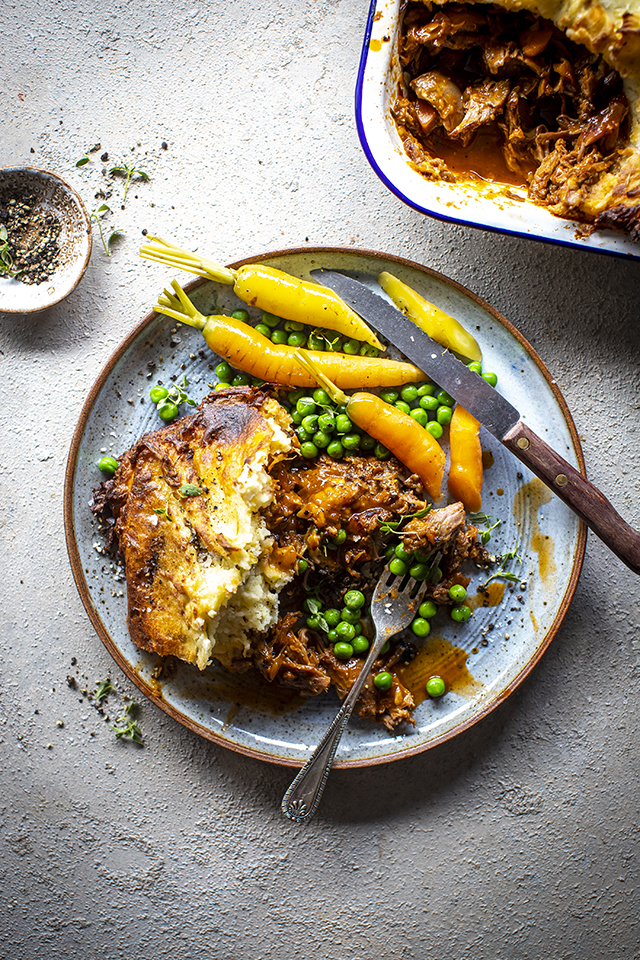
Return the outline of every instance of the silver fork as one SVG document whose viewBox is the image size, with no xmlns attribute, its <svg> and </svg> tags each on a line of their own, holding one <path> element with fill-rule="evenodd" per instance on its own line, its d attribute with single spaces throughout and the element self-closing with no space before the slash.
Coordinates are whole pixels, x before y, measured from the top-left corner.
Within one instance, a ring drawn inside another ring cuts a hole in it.
<svg viewBox="0 0 640 960">
<path fill-rule="evenodd" d="M 372 667 L 386 641 L 412 622 L 419 605 L 418 593 L 416 581 L 406 575 L 402 577 L 395 576 L 386 569 L 377 582 L 371 604 L 371 615 L 375 631 L 375 637 L 367 657 L 351 689 L 343 702 L 339 711 L 312 755 L 299 772 L 284 795 L 281 806 L 282 812 L 291 820 L 300 822 L 310 819 L 318 807 L 340 739 L 352 713 L 359 695 L 370 673 Z"/>
</svg>

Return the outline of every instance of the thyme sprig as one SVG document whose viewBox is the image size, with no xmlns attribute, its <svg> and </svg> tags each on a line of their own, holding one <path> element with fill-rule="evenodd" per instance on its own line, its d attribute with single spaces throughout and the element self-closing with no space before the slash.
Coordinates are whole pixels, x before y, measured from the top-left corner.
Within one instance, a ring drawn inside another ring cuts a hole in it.
<svg viewBox="0 0 640 960">
<path fill-rule="evenodd" d="M 430 504 L 427 504 L 424 508 L 414 513 L 404 515 L 399 521 L 379 521 L 379 531 L 383 534 L 399 533 L 407 520 L 415 518 L 421 519 L 427 516 L 427 515 L 432 509 Z"/>
<path fill-rule="evenodd" d="M 120 739 L 124 737 L 138 744 L 143 744 L 142 732 L 136 720 L 133 719 L 133 715 L 137 710 L 137 706 L 133 700 L 126 707 L 122 716 L 116 719 L 116 724 L 120 724 L 120 726 L 116 726 L 109 724 L 110 729 L 115 732 L 116 739 Z"/>
<path fill-rule="evenodd" d="M 95 698 L 96 702 L 100 702 L 110 693 L 115 691 L 115 689 L 111 683 L 110 679 L 106 678 L 98 683 L 95 694 Z"/>
<path fill-rule="evenodd" d="M 474 514 L 470 514 L 469 517 L 470 522 L 477 526 L 483 523 L 486 525 L 486 529 L 480 533 L 481 542 L 485 544 L 489 542 L 491 538 L 491 532 L 503 522 L 498 517 L 497 519 L 483 512 L 479 512 Z M 496 522 L 491 523 L 492 519 Z"/>
<path fill-rule="evenodd" d="M 117 176 L 124 177 L 125 181 L 122 202 L 125 203 L 129 186 L 132 178 L 135 178 L 147 182 L 150 178 L 148 174 L 143 170 L 138 168 L 133 164 L 129 164 L 126 160 L 110 168 L 109 173 L 112 176 Z"/>
<path fill-rule="evenodd" d="M 510 571 L 506 570 L 506 564 L 512 560 L 520 564 L 524 563 L 522 557 L 517 553 L 517 545 L 510 550 L 505 551 L 500 557 L 500 567 L 483 583 L 483 590 L 492 580 L 500 578 L 513 582 L 519 582 L 521 577 Z"/>
<path fill-rule="evenodd" d="M 107 256 L 111 256 L 111 244 L 114 238 L 122 234 L 121 228 L 115 227 L 110 228 L 108 232 L 104 228 L 104 220 L 106 216 L 113 212 L 107 203 L 103 203 L 93 210 L 90 216 L 90 221 L 97 224 L 101 241 L 105 252 Z"/>
</svg>

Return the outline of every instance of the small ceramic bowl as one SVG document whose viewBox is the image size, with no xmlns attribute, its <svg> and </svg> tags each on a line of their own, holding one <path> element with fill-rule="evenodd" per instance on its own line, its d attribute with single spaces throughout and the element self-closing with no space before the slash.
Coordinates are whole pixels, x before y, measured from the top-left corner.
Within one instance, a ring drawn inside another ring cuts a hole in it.
<svg viewBox="0 0 640 960">
<path fill-rule="evenodd" d="M 90 218 L 78 193 L 58 175 L 35 167 L 15 166 L 0 169 L 0 228 L 4 225 L 10 233 L 12 223 L 14 232 L 23 246 L 33 247 L 32 264 L 27 268 L 28 283 L 0 272 L 0 312 L 13 313 L 29 313 L 41 311 L 61 301 L 73 291 L 84 274 L 90 259 L 92 244 Z M 42 255 L 36 252 L 45 241 L 49 244 Z"/>
</svg>

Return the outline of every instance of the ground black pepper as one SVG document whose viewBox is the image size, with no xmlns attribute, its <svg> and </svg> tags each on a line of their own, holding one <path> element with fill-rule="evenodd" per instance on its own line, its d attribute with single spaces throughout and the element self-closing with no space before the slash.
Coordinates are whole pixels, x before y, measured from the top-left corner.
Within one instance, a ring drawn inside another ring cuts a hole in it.
<svg viewBox="0 0 640 960">
<path fill-rule="evenodd" d="M 12 198 L 4 205 L 0 205 L 0 224 L 5 226 L 7 233 L 7 251 L 13 262 L 10 275 L 26 284 L 39 284 L 50 279 L 58 266 L 60 254 L 59 238 L 61 231 L 61 223 L 57 216 L 38 209 L 35 196 L 26 193 L 21 196 Z"/>
</svg>

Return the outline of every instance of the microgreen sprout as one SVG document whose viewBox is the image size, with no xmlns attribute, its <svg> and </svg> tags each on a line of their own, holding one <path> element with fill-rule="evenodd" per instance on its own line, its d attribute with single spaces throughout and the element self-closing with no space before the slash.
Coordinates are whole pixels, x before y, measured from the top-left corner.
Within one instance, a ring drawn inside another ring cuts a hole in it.
<svg viewBox="0 0 640 960">
<path fill-rule="evenodd" d="M 142 734 L 138 724 L 133 718 L 133 714 L 138 708 L 132 700 L 126 707 L 122 716 L 117 718 L 116 722 L 119 726 L 108 725 L 115 732 L 116 740 L 125 737 L 138 744 L 143 744 Z"/>
<path fill-rule="evenodd" d="M 16 277 L 18 272 L 14 268 L 14 262 L 9 250 L 8 232 L 5 224 L 0 224 L 0 274 L 4 274 L 10 277 Z"/>
<path fill-rule="evenodd" d="M 196 406 L 197 402 L 187 395 L 188 382 L 185 375 L 182 382 L 173 382 L 169 387 L 165 387 L 158 384 L 150 390 L 150 397 L 156 405 L 160 418 L 165 422 L 169 422 L 175 419 L 178 415 L 180 406 L 185 403 L 191 406 Z"/>
<path fill-rule="evenodd" d="M 491 522 L 494 518 L 483 512 L 478 512 L 469 516 L 470 522 L 477 526 L 478 525 L 483 523 L 486 525 L 486 529 L 480 533 L 481 541 L 484 544 L 488 543 L 491 538 L 491 532 L 503 522 L 497 518 L 493 524 Z"/>
<path fill-rule="evenodd" d="M 173 518 L 169 515 L 168 510 L 164 508 L 153 508 L 153 512 L 157 515 L 165 518 L 169 521 L 172 521 Z"/>
<path fill-rule="evenodd" d="M 414 513 L 404 515 L 399 521 L 387 521 L 378 523 L 381 534 L 388 534 L 400 531 L 405 522 L 413 518 L 423 519 L 431 510 L 431 505 L 429 504 L 422 509 Z"/>
<path fill-rule="evenodd" d="M 122 234 L 122 230 L 117 227 L 110 228 L 108 234 L 104 228 L 104 219 L 108 214 L 112 212 L 110 207 L 105 203 L 103 203 L 93 210 L 90 216 L 90 221 L 94 222 L 97 224 L 102 244 L 105 252 L 107 256 L 111 256 L 111 243 L 114 238 Z"/>
<path fill-rule="evenodd" d="M 483 584 L 483 590 L 493 579 L 501 578 L 513 582 L 520 582 L 523 578 L 514 573 L 506 570 L 506 565 L 511 559 L 520 564 L 523 562 L 522 557 L 517 553 L 517 545 L 513 549 L 505 551 L 500 558 L 500 565 L 497 571 L 492 574 Z"/>
<path fill-rule="evenodd" d="M 99 682 L 96 689 L 95 696 L 96 702 L 101 702 L 109 693 L 114 692 L 114 689 L 109 678 L 107 678 Z"/>
<path fill-rule="evenodd" d="M 89 163 L 91 158 L 85 153 L 81 158 L 77 160 L 75 165 L 77 168 L 82 167 Z"/>
<path fill-rule="evenodd" d="M 124 160 L 122 163 L 114 166 L 109 170 L 109 174 L 113 176 L 120 176 L 125 178 L 124 192 L 122 200 L 124 205 L 126 199 L 128 190 L 131 179 L 134 178 L 145 181 L 149 181 L 150 177 L 144 170 L 137 168 L 133 164 L 129 164 Z"/>
</svg>

